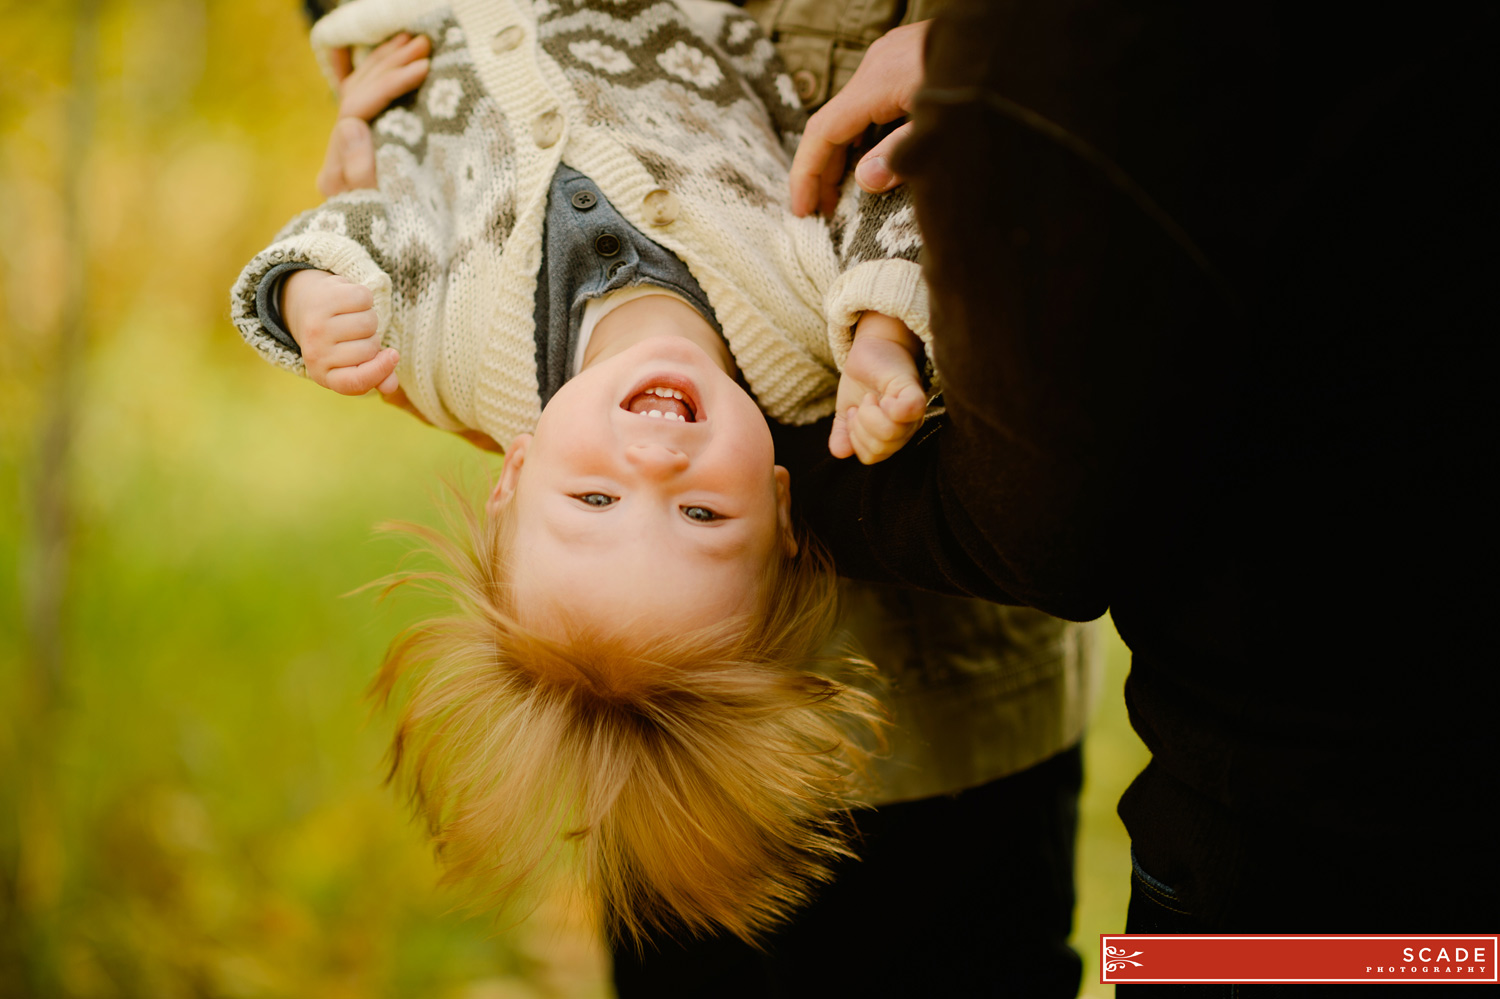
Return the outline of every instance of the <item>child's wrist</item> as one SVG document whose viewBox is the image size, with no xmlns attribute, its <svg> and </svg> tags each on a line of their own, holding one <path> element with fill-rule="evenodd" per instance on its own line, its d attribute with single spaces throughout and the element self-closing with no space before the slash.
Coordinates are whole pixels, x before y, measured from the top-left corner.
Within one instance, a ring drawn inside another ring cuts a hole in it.
<svg viewBox="0 0 1500 999">
<path fill-rule="evenodd" d="M 902 347 L 919 362 L 925 355 L 925 347 L 920 338 L 901 320 L 878 312 L 866 311 L 859 316 L 854 325 L 853 340 L 863 337 L 872 337 L 884 340 Z"/>
<path fill-rule="evenodd" d="M 316 293 L 316 285 L 321 278 L 332 276 L 330 272 L 312 267 L 306 267 L 288 272 L 281 280 L 277 295 L 281 323 L 288 334 L 301 346 L 302 340 L 295 326 L 300 325 L 302 300 Z"/>
</svg>

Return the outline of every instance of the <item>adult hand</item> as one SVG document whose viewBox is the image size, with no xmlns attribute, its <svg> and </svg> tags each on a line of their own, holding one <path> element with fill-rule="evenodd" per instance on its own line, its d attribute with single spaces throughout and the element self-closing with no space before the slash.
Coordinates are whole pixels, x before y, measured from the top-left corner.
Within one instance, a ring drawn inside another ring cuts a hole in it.
<svg viewBox="0 0 1500 999">
<path fill-rule="evenodd" d="M 325 155 L 325 160 L 316 180 L 317 190 L 327 199 L 352 190 L 376 188 L 377 184 L 376 159 L 370 126 L 363 120 L 351 117 L 338 119 L 333 128 Z"/>
<path fill-rule="evenodd" d="M 870 45 L 850 83 L 810 118 L 792 164 L 790 180 L 792 212 L 800 218 L 819 208 L 826 215 L 834 211 L 845 166 L 848 146 L 872 125 L 884 124 L 909 113 L 924 75 L 923 52 L 929 22 L 925 21 L 895 28 Z M 889 166 L 889 155 L 908 133 L 910 124 L 898 128 L 862 157 L 856 169 L 856 180 L 864 190 L 879 194 L 902 183 Z"/>
<path fill-rule="evenodd" d="M 419 86 L 425 78 L 430 66 L 431 41 L 425 36 L 401 32 L 374 49 L 356 68 L 351 68 L 352 62 L 346 49 L 330 57 L 339 80 L 338 89 L 340 97 L 339 117 L 353 117 L 369 122 L 394 100 Z"/>
<path fill-rule="evenodd" d="M 318 191 L 326 198 L 352 190 L 374 188 L 377 184 L 375 151 L 369 123 L 393 101 L 421 84 L 429 70 L 431 43 L 427 37 L 402 32 L 373 50 L 358 68 L 353 68 L 350 51 L 346 48 L 331 51 L 330 60 L 339 80 L 340 110 L 317 181 Z"/>
</svg>

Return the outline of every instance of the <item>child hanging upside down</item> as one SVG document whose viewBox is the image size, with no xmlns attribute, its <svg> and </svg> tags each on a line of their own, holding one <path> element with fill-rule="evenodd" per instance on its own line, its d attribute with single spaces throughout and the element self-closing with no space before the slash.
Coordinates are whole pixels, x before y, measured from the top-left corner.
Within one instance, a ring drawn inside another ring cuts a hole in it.
<svg viewBox="0 0 1500 999">
<path fill-rule="evenodd" d="M 341 113 L 320 184 L 331 200 L 294 221 L 247 266 L 233 290 L 232 314 L 245 339 L 270 360 L 347 395 L 377 389 L 435 426 L 504 444 L 505 464 L 482 517 L 471 517 L 472 549 L 431 538 L 450 559 L 457 614 L 418 627 L 392 648 L 376 688 L 406 698 L 392 755 L 430 825 L 449 874 L 499 898 L 527 890 L 570 840 L 619 931 L 722 926 L 748 939 L 789 913 L 844 846 L 837 819 L 879 707 L 833 677 L 862 665 L 817 662 L 833 624 L 832 571 L 790 524 L 788 473 L 776 464 L 766 418 L 804 424 L 839 409 L 831 450 L 875 462 L 897 450 L 919 426 L 936 373 L 923 355 L 929 327 L 914 218 L 903 194 L 844 197 L 832 220 L 794 218 L 788 208 L 788 152 L 802 124 L 797 95 L 755 23 L 727 3 L 651 0 L 516 3 L 512 0 L 352 0 L 317 23 L 312 38 L 341 89 Z M 378 46 L 347 76 L 347 47 Z"/>
</svg>

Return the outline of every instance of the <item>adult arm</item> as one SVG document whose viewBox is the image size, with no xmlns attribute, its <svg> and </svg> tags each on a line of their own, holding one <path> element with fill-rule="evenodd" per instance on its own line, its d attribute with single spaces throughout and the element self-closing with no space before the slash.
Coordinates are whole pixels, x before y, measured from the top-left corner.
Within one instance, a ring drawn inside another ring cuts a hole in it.
<svg viewBox="0 0 1500 999">
<path fill-rule="evenodd" d="M 1214 436 L 1214 421 L 1185 419 L 1218 394 L 1221 413 L 1237 390 L 1224 350 L 1237 339 L 1238 318 L 1205 256 L 1136 176 L 1177 194 L 1184 165 L 1170 160 L 1196 119 L 1181 83 L 1199 73 L 1195 55 L 1131 44 L 1117 29 L 1139 13 L 1123 2 L 1092 13 L 1098 32 L 1077 34 L 1079 12 L 960 3 L 935 22 L 930 34 L 925 89 L 915 103 L 915 133 L 898 155 L 897 169 L 910 181 L 927 245 L 926 274 L 933 293 L 936 362 L 944 374 L 948 420 L 878 467 L 866 468 L 823 458 L 789 443 L 795 495 L 804 516 L 847 574 L 1031 605 L 1072 620 L 1096 616 L 1106 608 L 1119 563 L 1115 549 L 1133 521 L 1160 519 L 1164 511 L 1143 510 L 1139 485 L 1147 480 L 1164 489 L 1180 458 Z M 1136 125 L 1159 141 L 1141 150 L 1121 146 Z"/>
</svg>

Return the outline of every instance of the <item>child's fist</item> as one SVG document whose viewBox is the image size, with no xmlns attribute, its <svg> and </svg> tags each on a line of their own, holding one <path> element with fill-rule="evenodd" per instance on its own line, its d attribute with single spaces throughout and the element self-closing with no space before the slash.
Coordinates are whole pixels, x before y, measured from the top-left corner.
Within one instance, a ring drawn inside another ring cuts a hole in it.
<svg viewBox="0 0 1500 999">
<path fill-rule="evenodd" d="M 300 347 L 308 377 L 316 383 L 345 395 L 361 395 L 376 387 L 388 394 L 397 388 L 395 369 L 399 356 L 394 348 L 381 349 L 372 292 L 362 285 L 324 271 L 308 269 L 294 272 L 283 282 L 281 309 L 286 326 Z"/>
<path fill-rule="evenodd" d="M 866 312 L 856 324 L 854 340 L 839 383 L 834 421 L 829 443 L 831 454 L 841 459 L 855 454 L 863 464 L 874 464 L 892 455 L 909 440 L 921 424 L 927 403 L 916 361 L 923 355 L 923 344 L 902 322 L 885 315 Z"/>
</svg>

